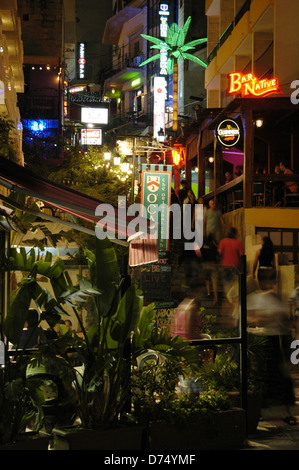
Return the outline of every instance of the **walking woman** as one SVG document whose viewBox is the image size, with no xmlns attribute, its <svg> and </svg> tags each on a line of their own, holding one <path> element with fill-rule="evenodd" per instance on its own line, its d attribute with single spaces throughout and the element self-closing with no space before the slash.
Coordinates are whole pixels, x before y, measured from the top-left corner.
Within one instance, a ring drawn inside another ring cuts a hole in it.
<svg viewBox="0 0 299 470">
<path fill-rule="evenodd" d="M 255 279 L 256 269 L 257 271 L 257 278 L 259 282 L 265 283 L 269 279 L 269 284 L 273 282 L 273 277 L 275 280 L 277 271 L 276 267 L 276 263 L 273 245 L 272 241 L 269 237 L 265 236 L 262 240 L 262 245 L 261 249 L 257 251 L 254 262 L 253 267 L 253 276 Z"/>
</svg>

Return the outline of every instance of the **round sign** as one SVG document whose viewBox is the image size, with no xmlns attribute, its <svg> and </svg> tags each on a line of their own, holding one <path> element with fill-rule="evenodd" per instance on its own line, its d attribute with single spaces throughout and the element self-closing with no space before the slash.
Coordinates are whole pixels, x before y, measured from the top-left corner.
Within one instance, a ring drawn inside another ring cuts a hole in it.
<svg viewBox="0 0 299 470">
<path fill-rule="evenodd" d="M 239 140 L 241 135 L 241 131 L 240 127 L 236 121 L 232 119 L 225 119 L 219 123 L 216 130 L 216 134 L 217 138 L 221 145 L 225 146 L 226 147 L 232 147 L 236 145 Z"/>
</svg>

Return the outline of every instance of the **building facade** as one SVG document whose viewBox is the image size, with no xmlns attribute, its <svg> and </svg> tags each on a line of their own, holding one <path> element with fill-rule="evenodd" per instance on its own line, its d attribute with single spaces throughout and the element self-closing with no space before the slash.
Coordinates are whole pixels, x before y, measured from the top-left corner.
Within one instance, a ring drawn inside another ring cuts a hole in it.
<svg viewBox="0 0 299 470">
<path fill-rule="evenodd" d="M 270 236 L 274 244 L 279 264 L 279 289 L 286 299 L 295 282 L 298 259 L 298 193 L 299 171 L 297 155 L 299 148 L 298 136 L 299 122 L 297 93 L 299 70 L 299 56 L 297 26 L 299 15 L 299 3 L 294 1 L 268 0 L 206 0 L 206 8 L 208 39 L 208 65 L 205 72 L 205 84 L 207 91 L 207 107 L 210 116 L 202 124 L 199 135 L 197 159 L 199 171 L 199 192 L 207 202 L 214 197 L 223 211 L 227 224 L 237 226 L 246 250 L 249 274 L 257 250 L 261 245 L 261 236 Z M 277 202 L 274 196 L 277 185 L 284 187 L 281 201 Z M 281 171 L 277 175 L 275 169 L 282 161 L 288 169 L 289 177 Z M 290 195 L 290 178 L 294 179 L 294 190 Z M 230 173 L 231 179 L 227 185 L 225 173 Z M 226 142 L 221 138 L 227 132 Z M 207 169 L 210 177 L 207 182 Z M 239 135 L 234 144 L 234 138 Z"/>
<path fill-rule="evenodd" d="M 24 163 L 22 148 L 22 129 L 20 113 L 17 97 L 17 93 L 22 93 L 24 89 L 23 58 L 23 43 L 21 33 L 21 22 L 18 13 L 17 0 L 1 0 L 0 3 L 0 112 L 12 122 L 16 131 L 12 133 L 11 138 L 13 139 L 16 150 L 17 158 L 20 164 Z"/>
</svg>

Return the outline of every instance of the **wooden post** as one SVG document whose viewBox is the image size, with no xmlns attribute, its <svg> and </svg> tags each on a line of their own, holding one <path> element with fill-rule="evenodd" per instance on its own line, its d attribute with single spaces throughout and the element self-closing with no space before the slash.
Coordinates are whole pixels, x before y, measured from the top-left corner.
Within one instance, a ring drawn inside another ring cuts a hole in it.
<svg viewBox="0 0 299 470">
<path fill-rule="evenodd" d="M 220 185 L 221 187 L 221 176 L 220 174 L 222 165 L 221 162 L 221 151 L 217 145 L 217 139 L 215 134 L 214 139 L 214 192 Z"/>
<path fill-rule="evenodd" d="M 204 196 L 205 192 L 205 152 L 200 148 L 199 147 L 197 157 L 198 177 L 198 197 Z"/>
<path fill-rule="evenodd" d="M 254 170 L 254 135 L 252 115 L 252 109 L 246 109 L 244 115 L 244 159 L 243 172 L 244 176 L 243 183 L 243 204 L 244 208 L 252 207 L 252 189 Z"/>
</svg>

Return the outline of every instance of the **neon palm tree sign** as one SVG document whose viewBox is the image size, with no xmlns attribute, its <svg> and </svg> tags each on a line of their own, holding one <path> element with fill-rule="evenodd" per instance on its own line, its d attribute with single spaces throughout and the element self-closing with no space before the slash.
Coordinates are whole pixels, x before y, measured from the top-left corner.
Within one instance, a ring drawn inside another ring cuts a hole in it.
<svg viewBox="0 0 299 470">
<path fill-rule="evenodd" d="M 165 58 L 167 52 L 166 70 L 167 74 L 173 74 L 173 130 L 177 131 L 177 86 L 178 82 L 177 77 L 177 70 L 179 59 L 190 60 L 206 68 L 207 64 L 196 56 L 188 52 L 189 51 L 195 49 L 195 47 L 203 43 L 207 42 L 207 38 L 202 38 L 191 41 L 185 44 L 186 37 L 191 21 L 191 16 L 189 16 L 186 21 L 182 29 L 181 30 L 175 22 L 169 27 L 167 25 L 167 34 L 166 38 L 161 39 L 145 34 L 141 34 L 142 37 L 152 43 L 151 49 L 158 49 L 159 52 L 148 58 L 139 65 L 141 67 L 157 59 Z"/>
</svg>

